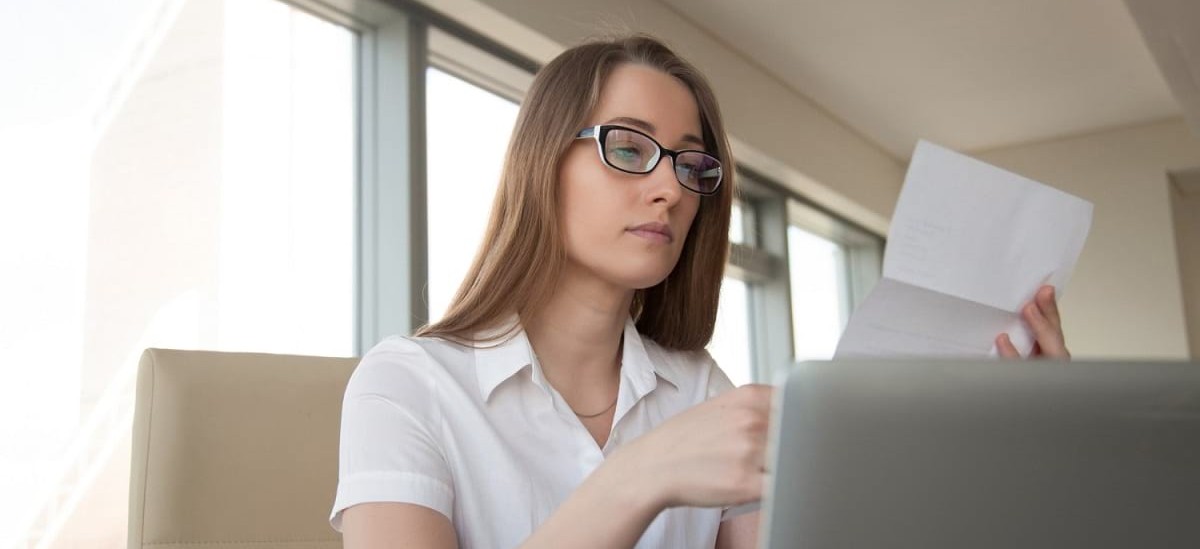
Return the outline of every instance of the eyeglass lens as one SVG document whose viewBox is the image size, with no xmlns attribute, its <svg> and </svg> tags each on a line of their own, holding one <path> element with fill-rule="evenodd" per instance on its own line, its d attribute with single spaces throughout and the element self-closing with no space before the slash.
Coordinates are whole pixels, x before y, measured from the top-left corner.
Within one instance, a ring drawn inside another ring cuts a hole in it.
<svg viewBox="0 0 1200 549">
<path fill-rule="evenodd" d="M 660 147 L 650 138 L 640 133 L 619 128 L 609 130 L 605 135 L 603 144 L 605 160 L 615 168 L 634 173 L 648 173 L 657 165 Z M 694 151 L 679 152 L 674 161 L 674 171 L 679 182 L 688 188 L 701 193 L 712 193 L 721 181 L 720 162 L 712 156 Z"/>
</svg>

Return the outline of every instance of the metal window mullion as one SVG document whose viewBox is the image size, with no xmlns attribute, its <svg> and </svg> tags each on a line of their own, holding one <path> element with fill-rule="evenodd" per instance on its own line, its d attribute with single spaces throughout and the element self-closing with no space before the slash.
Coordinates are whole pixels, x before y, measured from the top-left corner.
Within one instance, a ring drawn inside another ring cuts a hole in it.
<svg viewBox="0 0 1200 549">
<path fill-rule="evenodd" d="M 751 284 L 760 284 L 768 281 L 776 267 L 777 258 L 762 250 L 745 244 L 731 243 L 726 274 Z"/>
<path fill-rule="evenodd" d="M 882 268 L 882 255 L 881 246 L 877 241 L 866 242 L 868 243 L 844 245 L 847 277 L 849 311 L 856 309 L 862 302 L 881 276 Z"/>
<path fill-rule="evenodd" d="M 754 382 L 773 383 L 781 373 L 788 370 L 793 361 L 793 345 L 790 285 L 788 270 L 787 230 L 788 224 L 786 201 L 782 196 L 775 199 L 754 200 L 753 206 L 758 232 L 759 252 L 769 255 L 771 267 L 767 276 L 752 286 L 750 319 L 753 346 Z"/>
<path fill-rule="evenodd" d="M 360 128 L 358 286 L 358 354 L 365 352 L 389 334 L 409 334 L 426 321 L 428 313 L 424 293 L 427 281 L 427 245 L 425 107 L 425 74 L 427 59 L 427 30 L 423 22 L 411 17 L 398 17 L 363 34 L 360 40 L 359 71 Z"/>
</svg>

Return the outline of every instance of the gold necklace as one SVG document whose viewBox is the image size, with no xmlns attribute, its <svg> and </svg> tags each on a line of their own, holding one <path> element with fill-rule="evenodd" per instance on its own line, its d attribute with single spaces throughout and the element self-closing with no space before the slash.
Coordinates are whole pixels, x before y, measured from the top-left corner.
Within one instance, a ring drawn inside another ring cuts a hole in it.
<svg viewBox="0 0 1200 549">
<path fill-rule="evenodd" d="M 618 392 L 617 398 L 614 399 L 612 403 L 603 410 L 597 413 L 588 415 L 581 414 L 577 412 L 571 407 L 568 405 L 576 416 L 582 419 L 589 419 L 597 417 L 604 414 L 613 408 L 617 402 L 619 395 L 619 390 Z"/>
<path fill-rule="evenodd" d="M 568 408 L 580 419 L 590 419 L 601 416 L 611 410 L 616 404 L 619 399 L 619 388 L 618 393 L 614 399 L 613 402 L 600 412 L 588 415 L 581 414 L 577 412 L 567 403 Z M 540 359 L 538 359 L 536 352 L 533 351 L 531 346 L 530 352 L 534 360 L 540 364 Z M 623 360 L 618 362 L 618 371 L 623 367 Z M 621 335 L 621 345 L 623 345 L 624 339 L 624 334 Z"/>
</svg>

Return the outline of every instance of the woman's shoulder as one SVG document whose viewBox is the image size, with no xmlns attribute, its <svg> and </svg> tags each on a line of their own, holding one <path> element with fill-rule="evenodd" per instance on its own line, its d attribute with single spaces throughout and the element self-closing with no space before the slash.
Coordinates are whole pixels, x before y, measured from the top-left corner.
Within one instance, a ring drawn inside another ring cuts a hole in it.
<svg viewBox="0 0 1200 549">
<path fill-rule="evenodd" d="M 368 393 L 401 399 L 429 397 L 441 385 L 448 383 L 459 383 L 463 374 L 471 368 L 473 348 L 450 341 L 438 338 L 403 336 L 388 336 L 373 347 L 363 356 L 351 377 L 347 389 L 348 396 L 354 393 Z"/>
<path fill-rule="evenodd" d="M 668 348 L 659 344 L 649 337 L 642 335 L 641 339 L 648 355 L 657 362 L 669 363 L 680 368 L 702 371 L 715 365 L 715 361 L 707 349 L 689 350 Z"/>
<path fill-rule="evenodd" d="M 642 336 L 643 343 L 648 357 L 655 366 L 666 378 L 674 383 L 682 390 L 697 389 L 711 397 L 732 387 L 732 383 L 718 365 L 707 349 L 686 350 L 669 348 L 658 344 L 648 337 Z"/>
</svg>

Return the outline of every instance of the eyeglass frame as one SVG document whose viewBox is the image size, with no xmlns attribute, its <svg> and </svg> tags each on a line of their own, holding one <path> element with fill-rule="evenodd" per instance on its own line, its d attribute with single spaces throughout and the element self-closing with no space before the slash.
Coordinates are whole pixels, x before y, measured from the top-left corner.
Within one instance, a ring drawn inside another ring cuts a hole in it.
<svg viewBox="0 0 1200 549">
<path fill-rule="evenodd" d="M 670 157 L 676 181 L 684 188 L 691 192 L 703 196 L 712 196 L 718 193 L 724 180 L 724 171 L 720 159 L 705 151 L 693 149 L 674 150 L 664 147 L 651 136 L 639 130 L 620 125 L 610 124 L 601 124 L 582 129 L 574 139 L 591 139 L 595 141 L 600 158 L 603 164 L 608 167 L 624 173 L 635 175 L 646 175 L 653 172 L 661 162 L 664 157 Z M 621 168 L 610 163 L 606 156 L 603 141 L 607 138 L 607 134 L 614 129 L 628 131 L 645 137 L 658 148 L 658 155 L 651 166 L 644 172 L 636 172 Z M 692 188 L 680 181 L 676 165 L 677 156 L 686 152 L 691 152 L 705 155 L 717 162 L 718 179 L 714 189 L 708 192 L 703 192 Z"/>
</svg>

